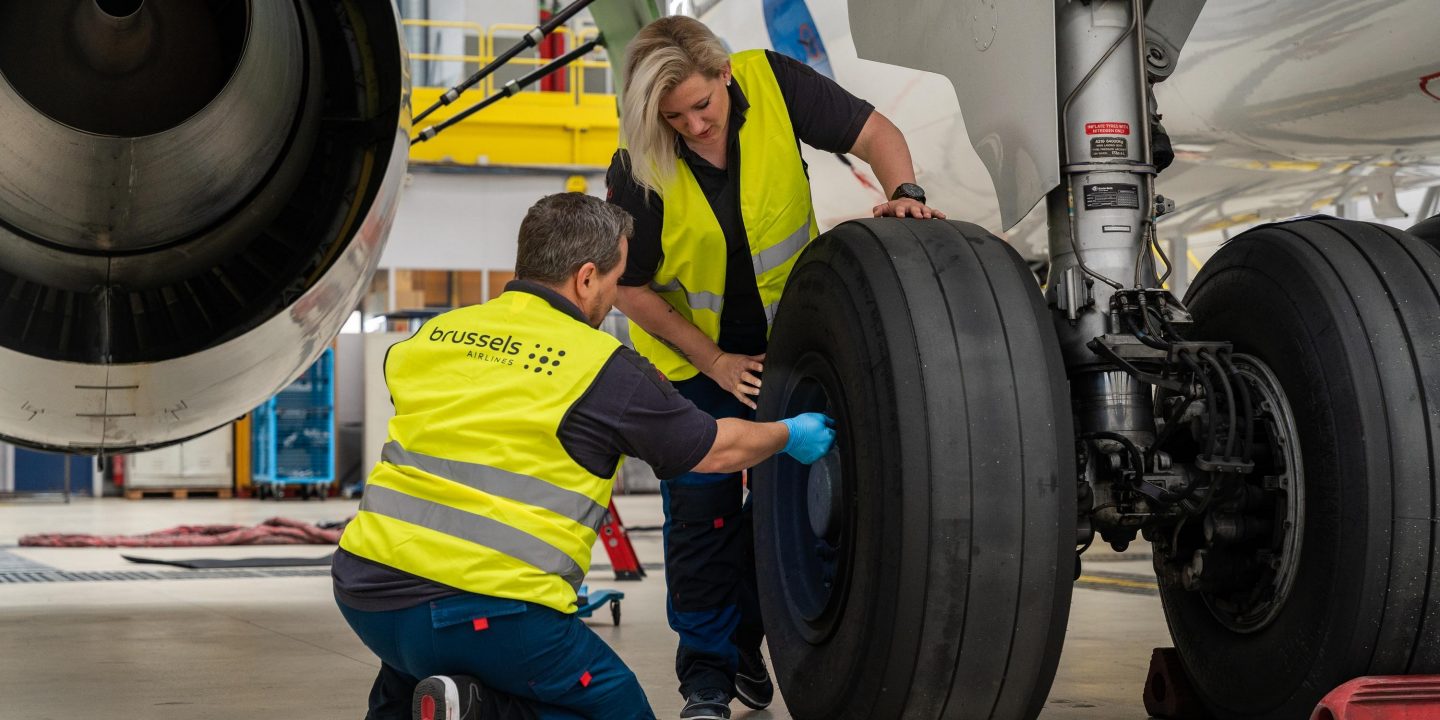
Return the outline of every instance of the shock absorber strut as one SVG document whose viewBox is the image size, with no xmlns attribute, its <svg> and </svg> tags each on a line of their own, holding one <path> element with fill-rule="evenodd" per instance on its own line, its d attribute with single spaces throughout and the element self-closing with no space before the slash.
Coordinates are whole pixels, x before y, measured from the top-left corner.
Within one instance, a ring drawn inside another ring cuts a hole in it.
<svg viewBox="0 0 1440 720">
<path fill-rule="evenodd" d="M 1144 47 L 1143 0 L 1072 0 L 1060 7 L 1057 18 L 1058 68 L 1064 183 L 1047 197 L 1053 281 L 1047 291 L 1073 387 L 1081 433 L 1102 432 L 1120 433 L 1143 447 L 1153 442 L 1154 425 L 1148 385 L 1110 366 L 1087 347 L 1090 340 L 1108 333 L 1126 333 L 1109 311 L 1111 295 L 1128 287 L 1156 287 L 1158 283 L 1148 247 L 1154 211 L 1147 82 L 1139 49 Z"/>
</svg>

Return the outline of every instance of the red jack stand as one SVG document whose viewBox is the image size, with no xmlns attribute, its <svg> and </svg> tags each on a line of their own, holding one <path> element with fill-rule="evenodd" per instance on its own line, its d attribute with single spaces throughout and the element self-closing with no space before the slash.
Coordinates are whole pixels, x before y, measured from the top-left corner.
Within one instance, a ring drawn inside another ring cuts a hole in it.
<svg viewBox="0 0 1440 720">
<path fill-rule="evenodd" d="M 1311 720 L 1429 720 L 1440 716 L 1440 675 L 1417 675 L 1413 676 L 1377 676 L 1357 678 L 1337 687 L 1323 698 L 1311 716 Z"/>
<path fill-rule="evenodd" d="M 639 580 L 645 577 L 646 573 L 638 558 L 629 539 L 613 499 L 609 505 L 607 516 L 601 530 L 600 536 L 612 564 L 617 580 Z"/>
<path fill-rule="evenodd" d="M 1168 720 L 1208 720 L 1212 718 L 1194 691 L 1177 650 L 1173 648 L 1154 648 L 1143 695 L 1145 711 L 1151 716 Z"/>
<path fill-rule="evenodd" d="M 1434 720 L 1440 717 L 1440 675 L 1415 675 L 1411 676 L 1377 676 L 1356 678 L 1334 689 L 1322 699 L 1309 720 Z M 1144 692 L 1144 707 L 1151 716 L 1168 720 L 1208 720 L 1212 718 L 1193 690 L 1178 652 L 1173 648 L 1155 648 L 1153 652 Z"/>
</svg>

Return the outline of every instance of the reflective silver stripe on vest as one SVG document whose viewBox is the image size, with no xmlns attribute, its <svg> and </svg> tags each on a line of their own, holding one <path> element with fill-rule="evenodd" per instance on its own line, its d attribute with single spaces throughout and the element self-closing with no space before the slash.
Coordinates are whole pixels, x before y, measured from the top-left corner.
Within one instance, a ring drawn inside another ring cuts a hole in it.
<svg viewBox="0 0 1440 720">
<path fill-rule="evenodd" d="M 773 325 L 776 313 L 779 305 L 779 301 L 770 304 L 764 308 L 767 324 L 769 326 Z"/>
<path fill-rule="evenodd" d="M 391 441 L 383 447 L 382 460 L 392 464 L 412 467 L 492 495 L 543 508 L 578 522 L 598 533 L 608 509 L 585 495 L 533 477 L 481 464 L 454 461 L 412 452 L 405 449 L 397 442 Z"/>
<path fill-rule="evenodd" d="M 706 292 L 691 292 L 685 289 L 678 278 L 663 286 L 652 282 L 650 288 L 656 292 L 671 292 L 684 291 L 689 305 L 692 309 L 705 309 L 717 313 L 721 313 L 723 309 L 723 295 Z"/>
<path fill-rule="evenodd" d="M 808 220 L 802 226 L 783 241 L 756 254 L 752 255 L 752 263 L 756 276 L 783 265 L 804 249 L 810 239 L 810 224 Z"/>
<path fill-rule="evenodd" d="M 544 572 L 561 577 L 574 588 L 578 588 L 584 575 L 579 565 L 568 555 L 541 539 L 487 517 L 408 495 L 373 483 L 365 488 L 359 509 L 387 517 L 490 548 L 535 567 Z"/>
</svg>

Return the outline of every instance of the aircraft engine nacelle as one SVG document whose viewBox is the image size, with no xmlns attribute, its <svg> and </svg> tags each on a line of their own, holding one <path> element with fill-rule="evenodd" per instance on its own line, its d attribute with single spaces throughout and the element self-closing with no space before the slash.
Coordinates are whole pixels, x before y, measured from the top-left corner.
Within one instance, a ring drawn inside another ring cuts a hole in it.
<svg viewBox="0 0 1440 720">
<path fill-rule="evenodd" d="M 71 452 L 124 452 L 178 442 L 240 417 L 298 376 L 327 346 L 366 289 L 393 219 L 408 153 L 409 87 L 397 13 L 386 0 L 0 0 L 0 403 L 0 437 L 20 444 Z"/>
</svg>

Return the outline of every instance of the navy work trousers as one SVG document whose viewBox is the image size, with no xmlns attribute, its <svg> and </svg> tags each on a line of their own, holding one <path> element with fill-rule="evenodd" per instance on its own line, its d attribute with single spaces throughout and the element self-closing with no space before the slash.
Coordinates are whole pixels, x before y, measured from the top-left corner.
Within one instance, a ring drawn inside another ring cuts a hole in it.
<svg viewBox="0 0 1440 720">
<path fill-rule="evenodd" d="M 368 720 L 411 720 L 413 691 L 419 679 L 433 675 L 466 675 L 478 679 L 487 690 L 480 717 L 502 720 L 654 720 L 654 715 L 636 677 L 608 645 L 577 617 L 533 603 L 469 594 L 447 598 L 401 610 L 374 612 L 359 611 L 339 603 L 342 614 L 367 647 L 383 662 L 371 693 Z"/>
<path fill-rule="evenodd" d="M 742 474 L 711 474 L 691 472 L 661 483 L 665 516 L 664 540 L 669 626 L 679 634 L 676 667 L 682 696 L 704 689 L 721 689 L 733 696 L 738 650 L 757 651 L 764 637 L 756 588 L 750 503 L 743 499 Z M 673 384 L 682 395 L 713 417 L 753 419 L 753 412 L 703 374 L 693 379 Z"/>
</svg>

